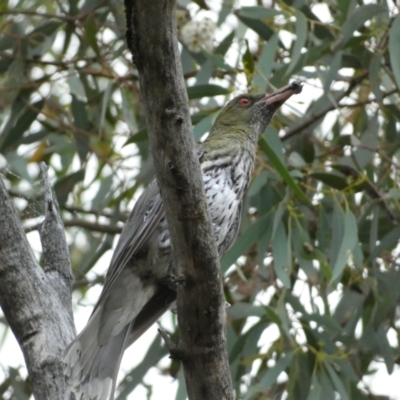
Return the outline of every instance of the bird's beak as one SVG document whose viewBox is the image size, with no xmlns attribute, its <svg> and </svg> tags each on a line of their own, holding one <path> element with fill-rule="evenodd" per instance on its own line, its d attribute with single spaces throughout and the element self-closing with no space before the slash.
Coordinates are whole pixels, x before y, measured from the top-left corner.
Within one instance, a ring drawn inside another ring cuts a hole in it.
<svg viewBox="0 0 400 400">
<path fill-rule="evenodd" d="M 278 107 L 291 97 L 293 94 L 297 94 L 301 92 L 303 87 L 301 81 L 293 81 L 288 85 L 272 93 L 267 94 L 258 102 L 268 106 L 274 106 Z"/>
</svg>

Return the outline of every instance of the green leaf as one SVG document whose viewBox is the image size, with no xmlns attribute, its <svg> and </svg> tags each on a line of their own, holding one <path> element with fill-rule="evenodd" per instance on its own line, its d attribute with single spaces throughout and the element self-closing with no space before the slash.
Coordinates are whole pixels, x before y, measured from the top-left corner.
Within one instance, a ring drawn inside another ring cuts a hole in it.
<svg viewBox="0 0 400 400">
<path fill-rule="evenodd" d="M 328 73 L 325 76 L 325 78 L 323 84 L 323 89 L 326 94 L 329 90 L 332 83 L 337 76 L 339 69 L 342 68 L 342 52 L 338 51 L 333 57 L 329 65 Z"/>
<path fill-rule="evenodd" d="M 282 12 L 274 9 L 273 8 L 269 8 L 258 6 L 253 6 L 251 7 L 243 7 L 238 11 L 238 15 L 242 17 L 259 20 L 260 19 L 272 18 L 274 17 L 282 14 Z"/>
<path fill-rule="evenodd" d="M 263 136 L 264 136 L 267 142 L 272 149 L 279 158 L 283 164 L 285 159 L 284 154 L 284 150 L 282 142 L 279 136 L 279 134 L 277 130 L 274 126 L 270 124 L 267 128 Z"/>
<path fill-rule="evenodd" d="M 195 125 L 193 129 L 193 134 L 195 138 L 196 141 L 200 141 L 201 137 L 207 132 L 209 132 L 213 124 L 215 117 L 214 115 L 208 115 Z"/>
<path fill-rule="evenodd" d="M 324 365 L 334 386 L 336 390 L 339 394 L 341 400 L 349 400 L 349 397 L 345 388 L 342 381 L 334 369 L 330 364 L 328 361 L 324 360 Z"/>
<path fill-rule="evenodd" d="M 267 171 L 263 171 L 257 175 L 252 181 L 248 190 L 248 196 L 252 197 L 259 193 L 259 192 L 263 186 L 267 183 L 268 179 L 268 173 Z M 399 193 L 399 199 L 400 197 L 400 191 Z"/>
<path fill-rule="evenodd" d="M 400 37 L 400 15 L 397 15 L 390 29 L 389 36 L 389 53 L 391 65 L 392 69 L 398 89 L 400 90 L 400 59 L 399 55 Z"/>
<path fill-rule="evenodd" d="M 322 369 L 318 371 L 318 377 L 321 384 L 321 391 L 320 396 L 322 396 L 318 399 L 331 400 L 335 400 L 335 397 L 336 398 L 334 389 L 329 378 L 323 369 Z"/>
<path fill-rule="evenodd" d="M 114 87 L 114 84 L 111 80 L 107 85 L 106 89 L 104 92 L 102 104 L 101 113 L 99 123 L 99 133 L 102 133 L 104 129 L 105 116 L 110 102 L 110 97 Z"/>
<path fill-rule="evenodd" d="M 247 81 L 247 85 L 250 86 L 252 81 L 254 70 L 255 65 L 253 56 L 249 48 L 248 42 L 246 40 L 246 50 L 244 54 L 243 53 L 242 61 L 244 69 L 244 72 L 246 76 Z"/>
<path fill-rule="evenodd" d="M 338 42 L 335 46 L 343 47 L 349 40 L 352 36 L 354 32 L 361 28 L 366 22 L 374 17 L 380 13 L 387 12 L 387 7 L 379 4 L 366 4 L 358 7 L 352 12 L 350 14 L 341 29 Z"/>
<path fill-rule="evenodd" d="M 382 101 L 382 92 L 380 88 L 380 75 L 382 64 L 383 58 L 382 54 L 376 54 L 372 59 L 369 68 L 369 81 L 373 92 L 377 100 L 380 102 Z M 397 87 L 400 87 L 400 62 L 398 67 L 399 71 L 399 78 Z M 389 55 L 391 54 L 390 35 L 389 33 Z M 392 69 L 394 73 L 395 68 L 391 60 Z M 400 28 L 399 33 L 398 44 L 400 40 Z M 398 61 L 398 56 L 395 60 Z M 399 25 L 400 27 L 400 22 Z"/>
<path fill-rule="evenodd" d="M 166 347 L 161 345 L 161 340 L 158 334 L 150 346 L 144 358 L 140 364 L 129 372 L 126 375 L 121 382 L 118 387 L 119 393 L 117 400 L 122 400 L 127 398 L 127 397 L 134 388 L 143 381 L 143 379 L 148 370 L 156 365 L 162 357 L 163 358 L 168 352 Z"/>
<path fill-rule="evenodd" d="M 27 106 L 24 112 L 18 119 L 14 127 L 0 137 L 0 152 L 2 152 L 8 147 L 13 146 L 19 143 L 23 135 L 27 131 L 42 109 L 44 104 L 44 100 L 41 100 Z"/>
<path fill-rule="evenodd" d="M 273 385 L 276 381 L 281 372 L 285 371 L 290 364 L 294 353 L 294 351 L 288 351 L 283 354 L 272 368 L 269 368 L 259 383 L 251 387 L 246 394 L 245 400 L 249 400 L 254 399 L 256 394 L 264 392 Z"/>
<path fill-rule="evenodd" d="M 212 63 L 208 60 L 204 63 L 203 63 L 196 76 L 196 86 L 204 85 L 208 83 L 212 77 L 213 71 L 214 71 L 214 67 Z"/>
<path fill-rule="evenodd" d="M 279 204 L 274 214 L 273 223 L 272 233 L 272 237 L 274 237 L 279 225 L 282 221 L 282 217 L 287 208 L 288 202 L 290 198 L 290 194 L 288 189 L 283 199 L 279 202 Z"/>
<path fill-rule="evenodd" d="M 57 181 L 54 185 L 54 190 L 57 196 L 58 202 L 61 208 L 65 204 L 68 198 L 69 194 L 73 192 L 75 185 L 83 181 L 85 174 L 85 169 L 80 169 L 80 170 L 71 174 L 64 176 Z"/>
<path fill-rule="evenodd" d="M 283 179 L 286 183 L 293 191 L 296 194 L 304 201 L 310 205 L 310 201 L 306 194 L 304 193 L 290 174 L 286 167 L 279 158 L 278 156 L 264 138 L 261 137 L 259 140 L 259 146 L 268 157 L 272 165 Z"/>
<path fill-rule="evenodd" d="M 315 357 L 309 352 L 304 352 L 298 349 L 293 358 L 289 369 L 287 390 L 288 392 L 288 399 L 299 400 L 307 399 L 308 394 L 310 390 L 312 374 L 315 361 Z"/>
<path fill-rule="evenodd" d="M 273 34 L 270 39 L 264 46 L 259 59 L 255 65 L 255 69 L 253 81 L 253 85 L 257 90 L 264 91 L 266 90 L 267 83 L 269 82 L 270 76 L 274 63 L 275 59 L 275 55 L 277 51 L 278 47 L 278 34 Z"/>
<path fill-rule="evenodd" d="M 185 379 L 184 375 L 183 368 L 181 368 L 178 374 L 178 389 L 176 395 L 175 400 L 186 400 L 187 398 L 187 391 Z"/>
<path fill-rule="evenodd" d="M 224 38 L 214 50 L 214 55 L 225 56 L 225 55 L 230 48 L 234 39 L 235 39 L 235 31 L 232 31 Z"/>
<path fill-rule="evenodd" d="M 78 154 L 82 162 L 85 160 L 87 155 L 89 151 L 89 143 L 90 139 L 89 134 L 90 127 L 89 118 L 87 113 L 86 104 L 74 96 L 72 96 L 71 108 L 74 119 L 74 124 L 76 128 L 74 135 Z"/>
<path fill-rule="evenodd" d="M 254 316 L 261 317 L 265 315 L 265 308 L 262 306 L 257 306 L 247 303 L 242 302 L 238 302 L 228 309 L 229 316 L 230 315 L 235 321 L 235 319 L 239 319 L 246 318 L 250 316 Z"/>
<path fill-rule="evenodd" d="M 389 252 L 394 246 L 398 244 L 398 242 L 400 239 L 400 226 L 396 226 L 391 230 L 381 239 L 380 238 L 380 243 L 376 246 L 370 256 L 371 259 L 377 257 L 381 256 L 384 251 Z"/>
<path fill-rule="evenodd" d="M 337 256 L 334 264 L 332 269 L 333 271 L 331 281 L 331 283 L 336 281 L 341 275 L 344 268 L 347 263 L 347 259 L 349 255 L 348 252 L 352 251 L 358 238 L 357 223 L 354 214 L 350 210 L 346 210 L 346 211 L 343 215 L 344 224 L 344 228 L 341 237 L 341 242 Z M 337 231 L 336 234 L 340 234 Z"/>
<path fill-rule="evenodd" d="M 128 125 L 129 128 L 132 133 L 137 131 L 138 127 L 136 119 L 132 111 L 134 107 L 134 105 L 132 101 L 133 100 L 130 92 L 124 88 L 120 88 L 120 90 L 122 101 L 122 108 L 124 120 Z M 132 136 L 135 136 L 139 133 L 137 133 Z M 146 137 L 147 139 L 147 135 L 146 133 Z M 127 144 L 126 142 L 125 145 Z"/>
<path fill-rule="evenodd" d="M 108 197 L 113 194 L 112 193 L 111 189 L 113 181 L 113 176 L 112 174 L 100 180 L 100 186 L 98 191 L 92 201 L 92 209 L 102 209 L 107 203 L 107 197 Z"/>
<path fill-rule="evenodd" d="M 225 62 L 223 55 L 219 54 L 211 54 L 207 52 L 203 51 L 202 53 L 205 58 L 208 61 L 217 68 L 219 68 L 227 71 L 236 72 L 235 68 L 231 67 L 230 65 Z"/>
<path fill-rule="evenodd" d="M 25 60 L 21 57 L 17 57 L 10 65 L 5 76 L 2 81 L 2 99 L 1 97 L 2 104 L 12 104 L 17 98 L 20 92 L 28 81 L 28 77 L 26 73 L 26 67 Z"/>
<path fill-rule="evenodd" d="M 338 164 L 349 166 L 357 170 L 364 168 L 372 161 L 375 156 L 376 152 L 375 150 L 378 145 L 379 122 L 378 118 L 379 116 L 377 112 L 373 116 L 369 117 L 367 122 L 367 126 L 360 139 L 352 136 L 353 142 L 357 143 L 354 145 L 355 149 L 351 156 L 345 156 L 340 159 L 339 160 Z"/>
<path fill-rule="evenodd" d="M 308 394 L 307 400 L 321 400 L 322 398 L 321 396 L 322 388 L 320 384 L 316 375 L 314 373 L 312 376 L 312 381 L 310 387 L 309 396 Z"/>
<path fill-rule="evenodd" d="M 57 32 L 59 31 L 64 22 L 60 21 L 51 20 L 47 21 L 38 27 L 33 30 L 27 37 L 29 44 L 30 49 L 29 54 L 32 57 L 37 57 L 49 51 L 56 37 Z"/>
<path fill-rule="evenodd" d="M 16 152 L 12 151 L 8 153 L 7 152 L 6 157 L 8 167 L 12 172 L 18 175 L 21 179 L 25 179 L 27 182 L 31 182 L 31 178 L 28 172 L 28 167 L 27 160 L 19 155 Z"/>
<path fill-rule="evenodd" d="M 71 73 L 67 80 L 69 86 L 70 92 L 70 94 L 74 96 L 81 101 L 85 101 L 87 100 L 86 93 L 84 86 L 78 74 L 71 72 Z"/>
<path fill-rule="evenodd" d="M 240 12 L 236 13 L 237 16 L 241 22 L 242 22 L 251 29 L 255 31 L 261 38 L 267 41 L 273 36 L 274 32 L 270 27 L 260 20 L 258 19 L 254 19 L 246 17 L 241 15 Z"/>
<path fill-rule="evenodd" d="M 277 228 L 272 240 L 272 251 L 274 262 L 274 267 L 277 277 L 282 283 L 285 287 L 290 288 L 291 286 L 290 278 L 291 268 L 291 251 L 290 240 L 288 238 L 283 224 L 281 220 L 277 227 Z"/>
<path fill-rule="evenodd" d="M 339 334 L 343 331 L 342 330 L 341 326 L 333 319 L 329 316 L 318 314 L 305 314 L 302 316 L 302 320 L 310 322 L 310 321 L 314 321 L 315 322 L 320 326 L 329 330 L 331 334 Z"/>
<path fill-rule="evenodd" d="M 285 74 L 286 77 L 291 73 L 297 64 L 299 60 L 302 53 L 302 50 L 305 44 L 307 36 L 308 31 L 307 30 L 307 22 L 306 18 L 302 12 L 295 10 L 296 22 L 296 33 L 295 31 L 296 38 L 293 48 L 291 57 L 291 61 L 289 66 Z"/>
<path fill-rule="evenodd" d="M 188 87 L 187 90 L 189 100 L 197 99 L 205 97 L 211 97 L 219 95 L 226 95 L 230 93 L 232 91 L 228 88 L 226 88 L 218 85 L 210 84 L 207 84 L 203 85 L 199 85 Z"/>
<path fill-rule="evenodd" d="M 348 186 L 348 184 L 347 180 L 344 175 L 343 175 L 338 172 L 334 171 L 329 171 L 331 172 L 310 172 L 309 176 L 318 180 L 322 182 L 326 185 L 331 187 L 335 189 L 342 190 Z"/>
<path fill-rule="evenodd" d="M 381 325 L 376 333 L 376 340 L 378 344 L 380 352 L 385 362 L 388 374 L 392 374 L 394 367 L 394 363 L 393 352 L 387 338 L 387 333 L 384 327 Z"/>
<path fill-rule="evenodd" d="M 226 271 L 230 266 L 234 264 L 241 255 L 245 254 L 247 250 L 249 250 L 251 246 L 255 244 L 258 239 L 271 223 L 271 217 L 269 214 L 262 217 L 255 223 L 248 228 L 245 232 L 240 235 L 233 246 L 224 256 L 221 261 L 221 267 L 222 271 Z"/>
</svg>

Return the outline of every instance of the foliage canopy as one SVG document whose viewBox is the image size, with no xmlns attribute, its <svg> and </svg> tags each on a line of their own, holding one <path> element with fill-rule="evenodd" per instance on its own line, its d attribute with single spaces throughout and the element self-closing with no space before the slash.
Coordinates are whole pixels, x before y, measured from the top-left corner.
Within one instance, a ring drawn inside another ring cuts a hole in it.
<svg viewBox="0 0 400 400">
<path fill-rule="evenodd" d="M 200 140 L 209 130 L 221 106 L 235 93 L 247 90 L 261 92 L 283 86 L 294 78 L 305 81 L 303 92 L 284 106 L 260 140 L 256 168 L 245 202 L 241 232 L 235 244 L 222 260 L 227 301 L 232 304 L 228 312 L 228 339 L 232 376 L 239 399 L 370 399 L 377 395 L 363 380 L 382 362 L 389 374 L 399 365 L 397 304 L 399 300 L 400 273 L 398 257 L 400 189 L 399 185 L 400 103 L 400 11 L 391 1 L 335 0 L 325 3 L 306 0 L 287 0 L 250 6 L 228 0 L 223 2 L 183 1 L 176 12 L 195 139 Z M 137 74 L 125 43 L 125 15 L 122 1 L 86 0 L 79 1 L 9 0 L 0 4 L 0 49 L 1 101 L 0 165 L 32 242 L 42 216 L 42 194 L 38 188 L 40 160 L 48 163 L 67 232 L 75 280 L 76 299 L 82 300 L 102 279 L 106 266 L 98 263 L 109 250 L 135 200 L 153 176 Z M 123 399 L 167 353 L 157 336 L 143 361 L 120 381 L 119 399 Z M 3 357 L 4 379 L 0 386 L 0 397 L 30 398 L 29 387 L 17 369 L 8 367 Z M 179 366 L 171 361 L 163 372 L 180 377 Z M 185 399 L 182 378 L 175 399 Z"/>
</svg>

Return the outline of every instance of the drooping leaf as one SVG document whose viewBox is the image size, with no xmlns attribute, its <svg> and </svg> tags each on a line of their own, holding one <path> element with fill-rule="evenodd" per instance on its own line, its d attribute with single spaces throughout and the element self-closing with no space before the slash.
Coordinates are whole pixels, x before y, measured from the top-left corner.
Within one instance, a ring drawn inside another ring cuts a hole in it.
<svg viewBox="0 0 400 400">
<path fill-rule="evenodd" d="M 266 24 L 262 21 L 258 19 L 256 19 L 250 18 L 242 15 L 241 16 L 240 11 L 236 14 L 239 19 L 242 22 L 251 29 L 255 31 L 261 38 L 267 41 L 271 38 L 274 33 L 272 29 Z"/>
<path fill-rule="evenodd" d="M 73 192 L 74 186 L 83 181 L 85 174 L 85 169 L 80 169 L 80 170 L 65 176 L 55 182 L 54 186 L 54 190 L 57 196 L 57 200 L 61 208 L 65 204 L 67 200 L 69 195 Z"/>
<path fill-rule="evenodd" d="M 354 11 L 349 14 L 346 20 L 341 29 L 338 45 L 343 46 L 347 43 L 352 36 L 355 31 L 359 29 L 369 20 L 379 14 L 387 11 L 387 7 L 383 5 L 379 4 L 363 4 L 362 6 L 356 7 Z"/>
<path fill-rule="evenodd" d="M 397 15 L 390 29 L 389 36 L 389 53 L 391 65 L 397 86 L 400 91 L 400 61 L 399 57 L 398 48 L 400 41 L 400 15 Z"/>
<path fill-rule="evenodd" d="M 20 116 L 16 122 L 14 127 L 7 132 L 3 133 L 0 138 L 0 152 L 3 152 L 6 148 L 10 146 L 14 146 L 21 142 L 21 140 L 24 134 L 30 127 L 33 122 L 41 111 L 45 102 L 42 100 L 37 101 L 37 102 L 27 105 L 25 112 Z"/>
<path fill-rule="evenodd" d="M 225 95 L 230 93 L 230 89 L 217 85 L 211 84 L 208 84 L 204 85 L 199 85 L 188 87 L 187 90 L 188 96 L 190 100 L 206 97 L 211 97 L 219 95 Z"/>
<path fill-rule="evenodd" d="M 248 87 L 249 85 L 250 87 L 253 76 L 255 64 L 254 61 L 253 56 L 250 50 L 248 43 L 246 43 L 246 50 L 244 54 L 243 53 L 242 61 L 247 81 Z"/>
<path fill-rule="evenodd" d="M 250 226 L 243 234 L 239 236 L 234 245 L 224 256 L 221 261 L 221 267 L 223 271 L 226 271 L 231 265 L 235 263 L 238 258 L 248 250 L 253 245 L 254 245 L 260 235 L 266 230 L 270 223 L 271 218 L 270 215 L 265 215 L 256 222 L 256 223 Z"/>
<path fill-rule="evenodd" d="M 250 7 L 243 7 L 238 11 L 238 15 L 242 17 L 244 17 L 252 19 L 261 19 L 272 18 L 281 14 L 281 12 L 272 8 L 269 8 L 257 6 L 254 6 Z"/>
<path fill-rule="evenodd" d="M 287 184 L 302 200 L 308 203 L 310 201 L 306 194 L 304 193 L 290 174 L 285 165 L 281 161 L 274 151 L 270 146 L 264 138 L 260 138 L 259 145 L 263 151 L 268 157 L 271 163 Z"/>
<path fill-rule="evenodd" d="M 303 13 L 297 10 L 295 11 L 296 21 L 296 33 L 295 31 L 296 38 L 293 45 L 292 55 L 290 64 L 287 70 L 285 76 L 289 76 L 294 69 L 298 62 L 302 53 L 302 50 L 305 45 L 307 37 L 307 21 Z"/>
<path fill-rule="evenodd" d="M 280 374 L 282 372 L 288 367 L 292 359 L 294 352 L 291 351 L 287 352 L 281 357 L 277 361 L 275 365 L 271 368 L 267 372 L 260 381 L 259 383 L 250 388 L 245 397 L 245 400 L 249 400 L 253 399 L 256 394 L 264 392 L 267 389 L 274 383 Z"/>
<path fill-rule="evenodd" d="M 270 39 L 264 46 L 260 57 L 255 66 L 254 76 L 253 81 L 253 85 L 257 90 L 264 91 L 270 78 L 270 74 L 274 64 L 275 59 L 275 55 L 278 47 L 278 37 L 275 33 Z"/>
<path fill-rule="evenodd" d="M 340 276 L 348 260 L 349 254 L 353 249 L 355 245 L 358 236 L 357 231 L 357 223 L 353 213 L 349 210 L 346 210 L 344 214 L 342 214 L 343 218 L 343 227 L 342 236 L 340 240 L 340 245 L 335 261 L 334 265 L 332 267 L 333 272 L 331 282 L 335 282 Z M 338 230 L 337 233 L 335 231 L 334 233 L 339 234 Z"/>
</svg>

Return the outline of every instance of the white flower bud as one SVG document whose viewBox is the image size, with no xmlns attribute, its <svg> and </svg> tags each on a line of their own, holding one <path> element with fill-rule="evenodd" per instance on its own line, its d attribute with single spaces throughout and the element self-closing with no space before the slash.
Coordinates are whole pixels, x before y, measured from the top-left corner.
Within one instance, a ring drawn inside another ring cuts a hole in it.
<svg viewBox="0 0 400 400">
<path fill-rule="evenodd" d="M 197 53 L 204 49 L 209 52 L 211 52 L 213 48 L 213 39 L 216 28 L 215 24 L 210 18 L 206 18 L 200 21 L 194 20 L 190 21 L 183 26 L 181 30 L 181 38 L 182 42 L 186 45 L 191 52 Z"/>
</svg>

